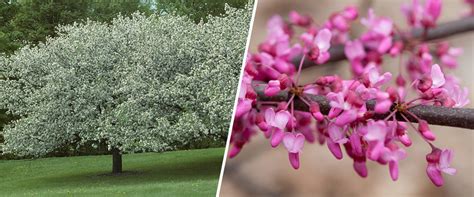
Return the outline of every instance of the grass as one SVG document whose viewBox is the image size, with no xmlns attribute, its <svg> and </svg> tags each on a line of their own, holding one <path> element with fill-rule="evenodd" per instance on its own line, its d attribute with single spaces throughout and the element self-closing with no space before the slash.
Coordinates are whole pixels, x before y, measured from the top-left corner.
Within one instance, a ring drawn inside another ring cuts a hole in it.
<svg viewBox="0 0 474 197">
<path fill-rule="evenodd" d="M 168 152 L 162 153 L 151 153 L 129 154 L 123 156 L 123 168 L 126 172 L 120 175 L 110 175 L 112 159 L 110 155 L 35 159 L 36 160 L 20 160 L 0 161 L 0 196 L 215 196 L 222 159 L 224 152 L 223 148 Z"/>
</svg>

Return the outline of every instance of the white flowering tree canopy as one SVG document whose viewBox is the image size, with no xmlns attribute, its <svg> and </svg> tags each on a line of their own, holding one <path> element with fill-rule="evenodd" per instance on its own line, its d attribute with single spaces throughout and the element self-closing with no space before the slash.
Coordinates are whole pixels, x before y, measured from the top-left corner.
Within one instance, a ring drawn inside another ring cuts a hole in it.
<svg viewBox="0 0 474 197">
<path fill-rule="evenodd" d="M 21 118 L 6 126 L 3 133 L 4 137 L 3 152 L 19 155 L 42 156 L 65 144 L 107 143 L 110 148 L 117 148 L 124 152 L 149 151 L 166 151 L 189 145 L 199 139 L 205 139 L 225 142 L 239 76 L 251 14 L 251 8 L 241 9 L 227 8 L 226 16 L 210 17 L 207 23 L 194 24 L 189 18 L 170 15 L 153 15 L 148 17 L 137 13 L 128 18 L 119 16 L 111 24 L 89 21 L 84 23 L 58 27 L 58 36 L 34 47 L 24 47 L 9 57 L 0 57 L 0 75 L 7 79 L 0 81 L 0 108 L 7 108 L 8 112 Z"/>
</svg>

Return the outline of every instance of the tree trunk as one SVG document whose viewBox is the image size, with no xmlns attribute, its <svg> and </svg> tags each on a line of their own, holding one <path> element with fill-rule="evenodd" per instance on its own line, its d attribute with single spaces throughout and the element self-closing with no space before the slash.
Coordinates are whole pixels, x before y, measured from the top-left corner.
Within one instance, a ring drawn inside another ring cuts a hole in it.
<svg viewBox="0 0 474 197">
<path fill-rule="evenodd" d="M 112 148 L 112 158 L 113 156 L 112 172 L 113 174 L 122 173 L 122 155 L 121 151 L 117 148 Z"/>
</svg>

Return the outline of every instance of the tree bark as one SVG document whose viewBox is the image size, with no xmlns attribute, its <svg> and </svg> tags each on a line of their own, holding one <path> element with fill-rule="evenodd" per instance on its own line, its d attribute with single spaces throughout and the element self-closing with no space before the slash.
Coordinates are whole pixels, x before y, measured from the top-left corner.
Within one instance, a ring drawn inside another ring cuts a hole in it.
<svg viewBox="0 0 474 197">
<path fill-rule="evenodd" d="M 420 105 L 407 110 L 431 124 L 438 125 L 456 127 L 470 129 L 474 129 L 474 109 L 470 108 L 451 108 L 438 106 Z M 289 91 L 282 91 L 276 96 L 269 97 L 264 95 L 264 86 L 257 86 L 255 82 L 254 87 L 258 96 L 258 101 L 288 101 L 290 96 Z M 316 95 L 306 95 L 308 99 L 319 104 L 321 113 L 328 114 L 331 107 L 330 107 L 328 99 L 324 96 Z M 309 107 L 302 101 L 298 98 L 295 98 L 295 110 L 309 111 Z M 373 110 L 375 104 L 375 100 L 371 100 L 366 103 L 369 110 Z M 389 113 L 384 114 L 378 114 L 373 117 L 375 119 L 384 119 Z M 417 123 L 419 121 L 411 116 L 407 116 L 409 121 Z M 400 116 L 398 112 L 396 118 L 401 121 L 406 121 Z"/>
<path fill-rule="evenodd" d="M 112 151 L 112 160 L 113 158 L 112 167 L 112 173 L 115 174 L 122 173 L 122 155 L 121 151 L 117 148 L 113 147 L 111 151 Z"/>
</svg>

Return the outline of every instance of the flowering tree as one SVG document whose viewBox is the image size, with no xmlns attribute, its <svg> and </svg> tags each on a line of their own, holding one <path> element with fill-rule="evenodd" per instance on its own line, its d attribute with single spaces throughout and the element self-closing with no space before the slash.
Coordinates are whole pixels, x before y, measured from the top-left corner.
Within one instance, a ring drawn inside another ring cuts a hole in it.
<svg viewBox="0 0 474 197">
<path fill-rule="evenodd" d="M 106 143 L 113 154 L 113 172 L 121 172 L 121 153 L 141 151 L 165 151 L 188 146 L 198 139 L 207 139 L 223 143 L 231 115 L 221 116 L 217 120 L 211 119 L 219 114 L 211 114 L 207 117 L 204 111 L 220 110 L 230 112 L 233 90 L 219 91 L 238 84 L 238 68 L 241 64 L 237 59 L 243 55 L 247 28 L 250 17 L 250 9 L 239 9 L 227 8 L 226 16 L 210 17 L 208 23 L 195 24 L 187 18 L 168 15 L 147 17 L 141 14 L 135 14 L 128 18 L 119 16 L 109 25 L 98 22 L 89 21 L 85 23 L 59 27 L 57 37 L 50 39 L 34 48 L 24 47 L 9 58 L 2 58 L 0 62 L 0 70 L 7 79 L 0 81 L 0 105 L 21 118 L 6 127 L 4 133 L 3 152 L 22 155 L 42 156 L 65 144 L 76 144 L 80 145 Z M 193 89 L 195 83 L 206 83 L 210 86 L 206 89 Z M 233 46 L 227 46 L 229 38 L 233 40 Z M 217 79 L 227 81 L 221 84 Z M 226 94 L 221 96 L 214 95 L 215 93 Z M 214 73 L 211 68 L 220 71 Z M 202 82 L 210 78 L 215 80 Z"/>
<path fill-rule="evenodd" d="M 458 79 L 454 76 L 445 74 L 445 70 L 457 68 L 456 57 L 461 56 L 462 50 L 451 46 L 446 41 L 432 42 L 428 40 L 445 33 L 437 28 L 436 22 L 442 7 L 441 0 L 426 0 L 423 5 L 420 1 L 415 0 L 401 8 L 411 29 L 405 32 L 398 28 L 391 19 L 376 15 L 372 9 L 360 21 L 367 29 L 358 37 L 350 38 L 351 23 L 357 20 L 359 13 L 355 7 L 350 6 L 343 10 L 335 13 L 324 23 L 315 23 L 310 17 L 294 12 L 289 12 L 288 21 L 279 16 L 272 17 L 268 22 L 268 35 L 263 43 L 259 45 L 258 52 L 248 56 L 243 74 L 238 102 L 234 117 L 229 153 L 229 157 L 235 157 L 256 132 L 262 132 L 273 148 L 282 144 L 287 150 L 291 166 L 296 169 L 300 168 L 299 155 L 305 143 L 315 143 L 326 144 L 331 153 L 339 160 L 343 157 L 342 149 L 346 150 L 347 155 L 354 161 L 353 168 L 362 178 L 368 175 L 366 161 L 373 161 L 383 165 L 388 165 L 392 180 L 398 180 L 398 163 L 407 156 L 404 148 L 413 144 L 407 133 L 410 127 L 433 149 L 426 157 L 428 164 L 426 170 L 428 177 L 437 186 L 443 185 L 442 173 L 455 174 L 456 170 L 449 165 L 453 157 L 452 150 L 439 148 L 433 144 L 436 138 L 429 128 L 429 123 L 474 128 L 472 120 L 474 113 L 472 109 L 454 109 L 465 106 L 469 101 L 467 88 L 462 88 Z M 336 75 L 323 76 L 308 84 L 300 84 L 298 80 L 303 66 L 309 64 L 318 65 L 338 59 L 347 59 L 353 75 L 352 79 L 342 79 Z M 407 72 L 394 74 L 382 70 L 384 55 L 400 59 L 399 70 Z M 439 112 L 453 116 L 458 112 L 465 116 L 451 122 L 442 120 L 435 114 Z M 468 30 L 474 30 L 472 23 L 474 18 L 466 18 Z M 407 96 L 407 91 L 413 91 L 417 96 L 412 98 Z M 463 30 L 459 25 L 452 25 L 448 28 L 457 28 Z M 300 42 L 293 42 L 294 37 Z M 466 1 L 472 5 L 473 1 Z M 408 56 L 408 60 L 401 58 Z M 394 81 L 393 85 L 388 82 Z"/>
</svg>

